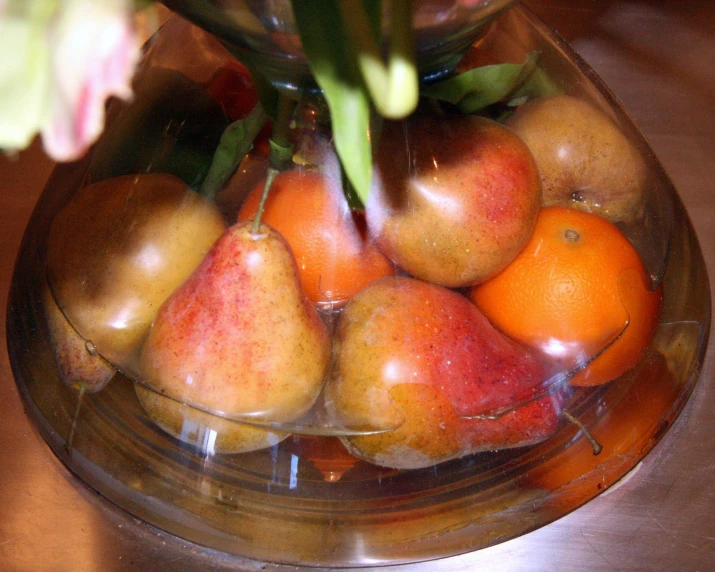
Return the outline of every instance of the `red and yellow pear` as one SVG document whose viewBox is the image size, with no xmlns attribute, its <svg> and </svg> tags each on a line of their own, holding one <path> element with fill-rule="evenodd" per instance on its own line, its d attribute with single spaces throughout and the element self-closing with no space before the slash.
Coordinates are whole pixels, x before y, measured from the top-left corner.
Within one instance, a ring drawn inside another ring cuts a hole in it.
<svg viewBox="0 0 715 572">
<path fill-rule="evenodd" d="M 543 384 L 550 379 L 549 367 L 538 357 L 498 332 L 472 303 L 461 295 L 445 288 L 408 277 L 384 278 L 368 286 L 349 302 L 339 320 L 335 339 L 337 359 L 326 392 L 326 402 L 332 413 L 347 426 L 377 428 L 384 432 L 344 437 L 343 441 L 351 453 L 370 463 L 399 469 L 420 468 L 481 451 L 523 446 L 545 440 L 556 430 L 560 419 L 561 398 L 558 394 L 541 397 Z"/>
<path fill-rule="evenodd" d="M 162 395 L 162 399 L 143 400 L 150 417 L 163 420 L 162 427 L 171 425 L 168 419 L 187 416 L 187 405 L 221 417 L 237 418 L 260 423 L 288 423 L 297 419 L 310 409 L 320 392 L 328 370 L 330 355 L 330 339 L 326 327 L 302 289 L 295 260 L 285 240 L 269 226 L 243 222 L 231 226 L 216 243 L 196 270 L 162 305 L 145 342 L 141 357 L 141 370 L 145 384 Z M 288 435 L 234 422 L 231 427 L 222 426 L 227 435 L 221 436 L 221 427 L 217 427 L 218 437 L 234 444 L 233 453 L 276 442 L 277 435 Z M 229 434 L 245 430 L 255 435 L 250 439 Z M 195 422 L 198 416 L 191 414 L 188 421 Z M 263 430 L 263 439 L 254 434 Z"/>
</svg>

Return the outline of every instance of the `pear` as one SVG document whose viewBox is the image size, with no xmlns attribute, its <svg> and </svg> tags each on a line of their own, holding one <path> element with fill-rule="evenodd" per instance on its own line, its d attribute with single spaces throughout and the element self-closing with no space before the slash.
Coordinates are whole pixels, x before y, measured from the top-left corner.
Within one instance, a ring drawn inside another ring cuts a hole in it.
<svg viewBox="0 0 715 572">
<path fill-rule="evenodd" d="M 183 403 L 225 417 L 248 417 L 258 423 L 285 423 L 295 420 L 308 411 L 320 393 L 330 362 L 330 338 L 326 327 L 302 289 L 295 260 L 285 240 L 274 229 L 262 224 L 254 231 L 252 222 L 242 222 L 230 227 L 216 243 L 196 270 L 161 306 L 141 353 L 141 369 L 145 382 L 158 392 L 171 398 L 155 404 L 148 413 L 153 418 L 181 415 L 177 408 Z"/>
<path fill-rule="evenodd" d="M 135 390 L 141 404 L 153 422 L 164 431 L 176 439 L 192 445 L 203 455 L 228 454 L 244 453 L 267 448 L 277 444 L 286 439 L 291 434 L 284 432 L 272 431 L 240 422 L 222 418 L 175 401 L 135 382 Z"/>
<path fill-rule="evenodd" d="M 336 363 L 326 390 L 326 405 L 332 414 L 349 426 L 381 427 L 382 433 L 344 437 L 343 442 L 351 453 L 370 463 L 398 469 L 421 468 L 476 452 L 530 445 L 547 439 L 559 426 L 562 397 L 557 390 L 545 398 L 542 384 L 551 378 L 550 367 L 538 357 L 498 332 L 472 303 L 459 293 L 409 277 L 394 277 L 380 280 L 365 288 L 349 302 L 339 320 L 336 333 Z"/>
<path fill-rule="evenodd" d="M 447 287 L 463 287 L 479 283 L 497 274 L 516 256 L 531 235 L 541 203 L 541 185 L 537 168 L 529 149 L 511 130 L 489 119 L 469 116 L 444 116 L 416 114 L 403 121 L 384 123 L 377 157 L 374 183 L 365 208 L 368 227 L 378 247 L 399 266 L 415 277 Z"/>
<path fill-rule="evenodd" d="M 193 271 L 226 227 L 215 205 L 193 191 L 177 177 L 164 174 L 146 174 L 119 177 L 105 180 L 80 188 L 53 220 L 48 241 L 46 260 L 48 280 L 59 306 L 76 330 L 114 364 L 126 366 L 136 358 L 135 354 L 161 304 Z"/>
<path fill-rule="evenodd" d="M 602 216 L 613 222 L 632 222 L 641 215 L 647 186 L 647 167 L 637 147 L 621 130 L 613 120 L 593 104 L 569 95 L 557 95 L 530 101 L 523 105 L 507 120 L 507 124 L 525 141 L 534 156 L 541 175 L 545 206 L 558 205 L 571 207 Z"/>
<path fill-rule="evenodd" d="M 49 334 L 50 341 L 55 359 L 62 381 L 67 385 L 77 390 L 96 392 L 104 388 L 114 375 L 117 370 L 101 356 L 93 345 L 80 336 L 68 321 L 56 303 L 48 287 L 44 287 L 42 291 L 42 298 Z"/>
</svg>

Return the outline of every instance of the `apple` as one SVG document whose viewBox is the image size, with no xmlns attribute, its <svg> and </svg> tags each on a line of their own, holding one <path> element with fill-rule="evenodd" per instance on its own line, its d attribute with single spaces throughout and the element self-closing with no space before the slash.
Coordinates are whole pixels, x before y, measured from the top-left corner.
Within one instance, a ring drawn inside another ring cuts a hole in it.
<svg viewBox="0 0 715 572">
<path fill-rule="evenodd" d="M 641 214 L 647 183 L 647 168 L 636 146 L 605 113 L 591 103 L 569 95 L 558 95 L 533 100 L 523 105 L 507 120 L 507 124 L 525 141 L 535 158 L 541 175 L 545 206 L 554 205 L 567 206 L 602 216 L 613 222 L 634 220 Z"/>
<path fill-rule="evenodd" d="M 447 287 L 464 287 L 479 283 L 497 274 L 515 257 L 530 237 L 541 202 L 541 186 L 537 168 L 529 149 L 510 129 L 483 117 L 416 114 L 403 121 L 384 124 L 376 160 L 374 183 L 366 205 L 367 225 L 379 248 L 400 267 L 415 277 Z"/>
</svg>

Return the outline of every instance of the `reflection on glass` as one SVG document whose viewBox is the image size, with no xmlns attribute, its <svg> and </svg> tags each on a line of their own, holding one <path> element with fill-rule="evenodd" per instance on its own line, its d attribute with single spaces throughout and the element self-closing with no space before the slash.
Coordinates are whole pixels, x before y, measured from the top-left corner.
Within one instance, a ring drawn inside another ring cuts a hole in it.
<svg viewBox="0 0 715 572">
<path fill-rule="evenodd" d="M 313 298 L 295 294 L 316 247 L 306 249 L 307 257 L 270 274 L 269 294 L 257 296 L 240 288 L 254 280 L 265 254 L 298 259 L 289 228 L 248 233 L 255 210 L 237 228 L 236 221 L 265 177 L 269 154 L 261 136 L 214 199 L 200 194 L 233 106 L 226 99 L 240 83 L 235 60 L 216 39 L 174 17 L 153 40 L 138 76 L 135 102 L 110 108 L 108 131 L 86 162 L 58 168 L 38 205 L 17 266 L 8 321 L 9 343 L 19 387 L 31 414 L 57 455 L 91 486 L 140 517 L 197 543 L 261 560 L 343 566 L 410 562 L 472 550 L 518 535 L 561 516 L 599 493 L 633 467 L 669 427 L 693 387 L 707 337 L 710 305 L 707 278 L 696 239 L 671 184 L 628 118 L 578 59 L 523 9 L 516 7 L 482 30 L 459 64 L 459 71 L 485 63 L 511 63 L 516 76 L 529 69 L 533 83 L 489 106 L 490 122 L 502 121 L 536 93 L 587 102 L 642 161 L 637 204 L 606 213 L 635 248 L 644 268 L 625 265 L 613 284 L 613 319 L 585 341 L 548 333 L 527 349 L 494 327 L 471 302 L 473 283 L 446 284 L 420 276 L 419 255 L 412 271 L 376 247 L 384 260 L 375 280 L 345 297 L 329 278 L 341 268 L 333 258 L 350 248 L 331 248 Z M 326 207 L 301 217 L 296 196 L 286 201 L 286 221 L 311 226 L 319 217 L 349 227 L 347 243 L 374 240 L 375 225 L 368 212 L 353 212 L 348 197 L 331 187 L 341 177 L 318 172 L 318 164 L 338 168 L 319 98 L 313 94 L 298 102 L 294 125 L 299 172 L 282 191 L 279 178 L 270 217 L 280 224 L 279 196 L 297 188 L 316 197 L 304 208 Z M 437 153 L 434 137 L 414 139 L 406 149 L 415 176 L 417 155 L 424 153 L 427 175 L 414 186 L 426 200 L 409 204 L 407 215 L 425 203 L 459 216 L 459 202 L 429 184 L 444 177 L 450 161 Z M 589 387 L 587 381 L 632 337 L 647 340 L 613 381 Z M 603 209 L 603 196 L 592 201 L 582 180 L 558 199 L 583 210 Z M 235 290 L 261 311 L 247 317 L 223 302 Z M 392 176 L 406 184 L 395 153 L 381 164 L 383 180 Z M 92 387 L 71 377 L 80 365 L 101 375 Z M 441 98 L 440 113 L 463 120 L 455 105 Z M 436 243 L 437 232 L 420 221 L 417 232 Z M 649 311 L 647 302 L 662 291 L 663 307 Z M 226 278 L 242 256 L 240 280 Z M 594 456 L 586 431 L 603 447 Z M 490 218 L 506 211 L 494 199 Z M 244 247 L 259 235 L 263 250 Z M 481 385 L 455 382 L 479 375 Z M 75 434 L 70 453 L 64 450 L 69 433 Z M 78 389 L 86 392 L 77 418 Z M 247 10 L 248 3 L 233 2 L 235 11 Z M 567 423 L 564 410 L 580 423 Z"/>
</svg>

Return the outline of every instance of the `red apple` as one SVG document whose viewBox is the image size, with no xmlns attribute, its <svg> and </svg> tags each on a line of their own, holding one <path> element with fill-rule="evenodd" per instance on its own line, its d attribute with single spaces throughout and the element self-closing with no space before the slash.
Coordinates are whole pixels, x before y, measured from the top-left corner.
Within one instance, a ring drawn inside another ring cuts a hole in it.
<svg viewBox="0 0 715 572">
<path fill-rule="evenodd" d="M 403 122 L 385 122 L 376 161 L 375 182 L 366 205 L 367 222 L 379 248 L 399 266 L 416 277 L 448 287 L 463 287 L 479 283 L 497 274 L 516 256 L 531 235 L 541 200 L 541 185 L 538 170 L 529 149 L 511 130 L 486 118 L 467 116 L 414 115 Z"/>
</svg>

